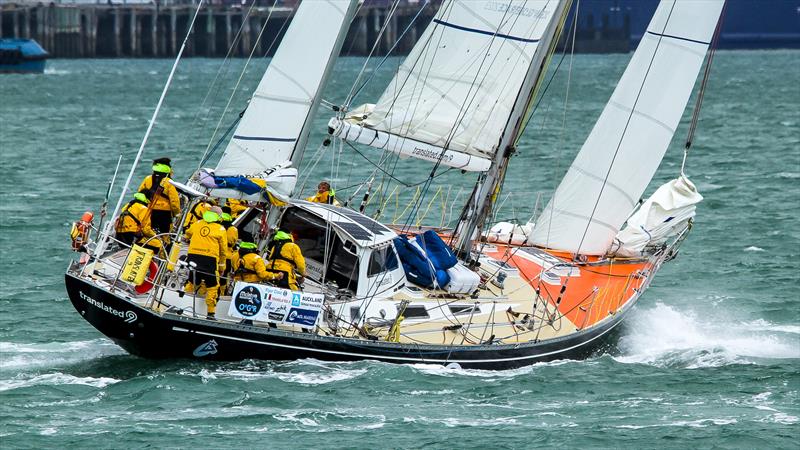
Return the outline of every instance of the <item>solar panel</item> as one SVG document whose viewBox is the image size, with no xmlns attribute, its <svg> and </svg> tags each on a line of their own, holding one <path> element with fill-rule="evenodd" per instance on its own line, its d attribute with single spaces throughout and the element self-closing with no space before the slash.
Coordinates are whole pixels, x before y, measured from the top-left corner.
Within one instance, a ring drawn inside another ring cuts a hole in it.
<svg viewBox="0 0 800 450">
<path fill-rule="evenodd" d="M 380 223 L 364 215 L 346 208 L 339 207 L 335 207 L 328 205 L 324 205 L 330 210 L 347 217 L 374 233 L 391 232 L 389 229 Z"/>
<path fill-rule="evenodd" d="M 352 237 L 357 240 L 371 240 L 374 235 L 357 224 L 349 222 L 340 222 L 332 221 L 332 223 L 339 227 Z"/>
</svg>

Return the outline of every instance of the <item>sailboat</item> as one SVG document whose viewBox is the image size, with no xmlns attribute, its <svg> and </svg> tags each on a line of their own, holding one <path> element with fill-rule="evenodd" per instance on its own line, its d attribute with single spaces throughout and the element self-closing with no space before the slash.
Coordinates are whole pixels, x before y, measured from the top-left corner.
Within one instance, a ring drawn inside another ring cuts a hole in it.
<svg viewBox="0 0 800 450">
<path fill-rule="evenodd" d="M 216 320 L 207 320 L 203 299 L 183 292 L 188 270 L 178 259 L 155 257 L 138 280 L 126 273 L 137 262 L 132 249 L 114 244 L 108 225 L 67 270 L 66 284 L 72 304 L 85 319 L 128 352 L 148 358 L 193 358 L 214 360 L 267 359 L 374 360 L 395 363 L 426 363 L 468 368 L 506 369 L 548 360 L 587 357 L 604 345 L 650 284 L 661 265 L 673 258 L 690 230 L 700 194 L 684 173 L 640 201 L 671 141 L 703 65 L 724 5 L 724 0 L 662 0 L 614 92 L 559 186 L 532 225 L 491 224 L 509 164 L 524 130 L 571 8 L 570 0 L 445 1 L 377 102 L 351 107 L 352 94 L 328 122 L 329 140 L 341 150 L 358 145 L 388 155 L 414 158 L 431 164 L 428 186 L 444 166 L 478 177 L 453 229 L 383 224 L 364 209 L 296 199 L 298 170 L 322 92 L 357 7 L 357 0 L 303 1 L 215 169 L 199 169 L 188 183 L 175 183 L 185 200 L 184 210 L 208 197 L 244 199 L 252 206 L 233 223 L 265 251 L 274 230 L 291 230 L 306 259 L 307 270 L 301 291 L 238 281 L 218 303 Z M 170 238 L 179 240 L 180 228 Z"/>
</svg>

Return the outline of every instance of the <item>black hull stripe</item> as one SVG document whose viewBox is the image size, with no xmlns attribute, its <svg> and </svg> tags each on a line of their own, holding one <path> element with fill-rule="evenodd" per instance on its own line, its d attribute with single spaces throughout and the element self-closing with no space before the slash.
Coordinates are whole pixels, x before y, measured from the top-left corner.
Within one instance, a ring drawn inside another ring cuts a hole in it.
<svg viewBox="0 0 800 450">
<path fill-rule="evenodd" d="M 669 38 L 679 40 L 696 43 L 705 45 L 709 45 L 710 43 L 711 42 L 706 42 L 683 37 L 653 32 L 648 30 L 647 33 L 655 36 Z"/>
<path fill-rule="evenodd" d="M 528 43 L 536 43 L 540 41 L 540 39 L 531 39 L 525 38 L 482 30 L 462 26 L 443 21 L 439 19 L 434 19 L 433 22 L 444 26 L 464 31 L 495 37 L 521 42 Z"/>
<path fill-rule="evenodd" d="M 518 357 L 483 359 L 430 359 L 422 356 L 418 357 L 403 357 L 383 355 L 376 353 L 367 354 L 333 350 L 326 350 L 315 348 L 308 346 L 296 346 L 256 340 L 219 334 L 195 330 L 190 330 L 173 326 L 172 330 L 191 333 L 224 339 L 228 339 L 255 344 L 278 347 L 311 352 L 349 356 L 366 359 L 393 360 L 397 361 L 423 363 L 437 363 L 441 364 L 456 363 L 472 364 L 479 363 L 490 363 L 519 361 L 533 359 L 538 359 L 549 356 L 570 351 L 587 344 L 603 336 L 616 327 L 622 320 L 618 320 L 605 330 L 593 337 L 570 347 L 563 348 L 553 351 Z"/>
</svg>

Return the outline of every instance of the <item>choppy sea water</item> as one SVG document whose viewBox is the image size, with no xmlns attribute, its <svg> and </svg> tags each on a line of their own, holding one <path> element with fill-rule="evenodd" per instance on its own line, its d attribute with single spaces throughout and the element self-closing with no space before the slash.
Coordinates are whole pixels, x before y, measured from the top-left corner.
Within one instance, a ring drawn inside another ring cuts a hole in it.
<svg viewBox="0 0 800 450">
<path fill-rule="evenodd" d="M 145 360 L 129 356 L 85 323 L 70 305 L 63 287 L 63 271 L 72 255 L 68 250 L 68 226 L 86 209 L 97 210 L 119 153 L 131 163 L 172 62 L 164 60 L 51 60 L 44 76 L 3 75 L 0 84 L 0 256 L 0 444 L 4 448 L 49 447 L 365 447 L 378 445 L 388 447 L 702 447 L 795 448 L 800 429 L 800 263 L 800 51 L 718 52 L 688 172 L 706 198 L 679 258 L 664 267 L 625 323 L 617 348 L 584 361 L 560 361 L 500 372 L 366 362 L 349 363 L 244 361 L 233 363 Z M 629 55 L 580 55 L 574 60 L 566 114 L 563 104 L 567 76 L 559 72 L 526 134 L 508 177 L 501 217 L 525 220 L 532 214 L 538 193 L 551 190 L 563 174 L 609 96 Z M 144 157 L 174 156 L 177 179 L 188 177 L 203 153 L 245 61 L 233 61 L 205 101 L 212 109 L 199 109 L 222 61 L 191 59 L 181 65 Z M 375 170 L 362 156 L 329 146 L 309 178 L 306 193 L 318 178 L 331 178 L 342 197 L 354 191 L 347 188 Z M 364 60 L 346 58 L 340 61 L 326 97 L 335 103 L 343 100 Z M 264 61 L 253 61 L 219 128 L 223 131 L 243 105 L 263 69 Z M 678 173 L 688 114 L 649 192 Z M 400 60 L 390 59 L 378 71 L 372 63 L 367 74 L 376 74 L 355 103 L 376 100 Z M 451 203 L 473 180 L 452 171 L 438 179 L 429 196 L 440 187 Z M 422 163 L 402 159 L 393 174 L 409 183 L 424 180 L 430 169 Z M 322 140 L 329 112 L 320 114 L 305 160 L 311 162 Z M 437 224 L 444 208 L 436 202 L 422 221 Z M 403 221 L 390 200 L 383 221 Z M 401 210 L 415 190 L 408 187 L 397 201 Z M 362 148 L 363 155 L 374 162 L 381 156 Z"/>
</svg>

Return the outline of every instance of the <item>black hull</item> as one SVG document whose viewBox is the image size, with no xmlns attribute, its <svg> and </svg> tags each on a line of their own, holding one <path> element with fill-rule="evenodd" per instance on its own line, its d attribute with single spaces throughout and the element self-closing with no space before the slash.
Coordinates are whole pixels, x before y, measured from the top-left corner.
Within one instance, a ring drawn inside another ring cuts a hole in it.
<svg viewBox="0 0 800 450">
<path fill-rule="evenodd" d="M 147 358 L 194 358 L 214 360 L 241 360 L 245 359 L 292 360 L 307 358 L 335 361 L 376 360 L 393 363 L 457 364 L 464 368 L 497 369 L 509 369 L 557 359 L 584 359 L 606 346 L 614 334 L 614 328 L 620 323 L 634 301 L 629 301 L 629 306 L 602 325 L 564 337 L 539 343 L 471 346 L 413 345 L 314 335 L 309 333 L 289 332 L 276 329 L 202 320 L 170 314 L 162 316 L 130 302 L 94 285 L 66 273 L 66 287 L 73 306 L 93 326 L 131 354 Z"/>
</svg>

